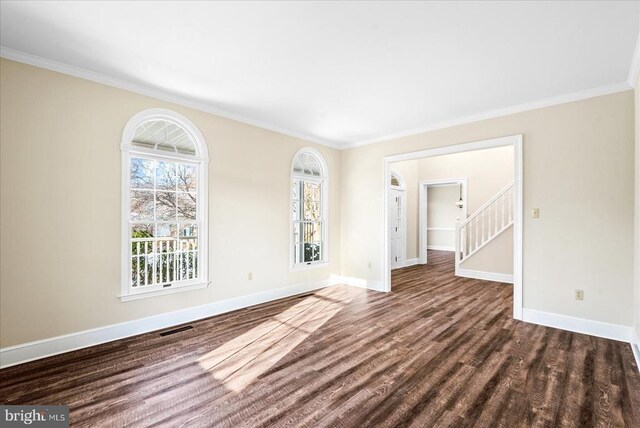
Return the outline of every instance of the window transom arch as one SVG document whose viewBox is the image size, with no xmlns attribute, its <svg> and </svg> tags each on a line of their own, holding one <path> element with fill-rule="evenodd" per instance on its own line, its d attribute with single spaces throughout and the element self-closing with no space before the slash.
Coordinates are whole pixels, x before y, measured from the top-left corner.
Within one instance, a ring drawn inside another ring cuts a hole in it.
<svg viewBox="0 0 640 428">
<path fill-rule="evenodd" d="M 291 269 L 296 270 L 325 265 L 328 261 L 328 168 L 325 160 L 319 151 L 309 148 L 302 148 L 294 155 L 291 168 L 291 238 L 290 251 Z"/>
<path fill-rule="evenodd" d="M 129 120 L 124 130 L 121 144 L 122 156 L 122 301 L 208 286 L 207 251 L 207 206 L 208 158 L 206 142 L 196 126 L 183 116 L 171 111 L 162 109 L 151 109 L 139 113 Z"/>
<path fill-rule="evenodd" d="M 394 171 L 390 171 L 390 183 L 389 183 L 392 188 L 399 189 L 405 189 L 406 187 L 404 178 L 398 173 Z"/>
</svg>

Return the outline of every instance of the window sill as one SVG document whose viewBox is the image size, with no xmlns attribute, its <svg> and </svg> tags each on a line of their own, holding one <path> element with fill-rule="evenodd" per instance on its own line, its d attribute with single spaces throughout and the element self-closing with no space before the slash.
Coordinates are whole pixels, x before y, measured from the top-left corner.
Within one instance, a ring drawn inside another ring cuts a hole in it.
<svg viewBox="0 0 640 428">
<path fill-rule="evenodd" d="M 290 272 L 304 271 L 309 270 L 327 267 L 329 266 L 329 262 L 317 262 L 319 263 L 305 264 L 300 264 L 294 265 L 290 267 Z"/>
<path fill-rule="evenodd" d="M 207 288 L 210 283 L 208 282 L 203 283 L 188 285 L 165 289 L 149 291 L 127 294 L 123 294 L 119 296 L 120 300 L 123 302 L 138 300 L 148 298 L 188 291 L 200 289 Z"/>
</svg>

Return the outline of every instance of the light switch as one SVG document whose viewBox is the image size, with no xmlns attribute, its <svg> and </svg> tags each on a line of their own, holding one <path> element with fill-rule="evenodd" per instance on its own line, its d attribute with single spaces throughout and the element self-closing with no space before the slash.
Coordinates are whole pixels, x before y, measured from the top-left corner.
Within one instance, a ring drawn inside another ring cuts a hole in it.
<svg viewBox="0 0 640 428">
<path fill-rule="evenodd" d="M 531 211 L 531 218 L 539 218 L 539 208 L 532 208 Z"/>
</svg>

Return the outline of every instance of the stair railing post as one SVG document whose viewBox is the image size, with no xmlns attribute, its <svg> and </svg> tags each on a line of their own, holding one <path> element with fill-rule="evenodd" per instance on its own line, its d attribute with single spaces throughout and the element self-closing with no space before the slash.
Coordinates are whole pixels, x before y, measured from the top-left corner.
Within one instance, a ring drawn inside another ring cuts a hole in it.
<svg viewBox="0 0 640 428">
<path fill-rule="evenodd" d="M 460 260 L 461 240 L 460 226 L 460 222 L 456 220 L 455 233 L 455 274 L 459 273 L 458 272 Z"/>
</svg>

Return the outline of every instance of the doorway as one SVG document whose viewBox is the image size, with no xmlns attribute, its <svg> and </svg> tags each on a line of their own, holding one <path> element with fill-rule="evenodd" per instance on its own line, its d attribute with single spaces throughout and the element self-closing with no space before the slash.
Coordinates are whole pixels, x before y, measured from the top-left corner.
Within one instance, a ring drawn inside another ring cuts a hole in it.
<svg viewBox="0 0 640 428">
<path fill-rule="evenodd" d="M 384 235 L 381 248 L 383 265 L 382 291 L 391 292 L 391 258 L 389 200 L 391 196 L 391 171 L 393 163 L 457 153 L 461 153 L 507 146 L 513 147 L 513 170 L 514 174 L 513 189 L 513 319 L 522 320 L 522 305 L 523 292 L 522 265 L 523 253 L 522 242 L 523 231 L 522 227 L 523 221 L 523 145 L 522 134 L 461 144 L 453 145 L 384 157 L 384 184 L 383 213 Z"/>
<path fill-rule="evenodd" d="M 428 264 L 428 249 L 455 251 L 455 226 L 457 222 L 464 221 L 467 217 L 467 177 L 439 180 L 419 181 L 419 254 L 420 264 Z M 440 208 L 442 200 L 447 202 Z"/>
</svg>

